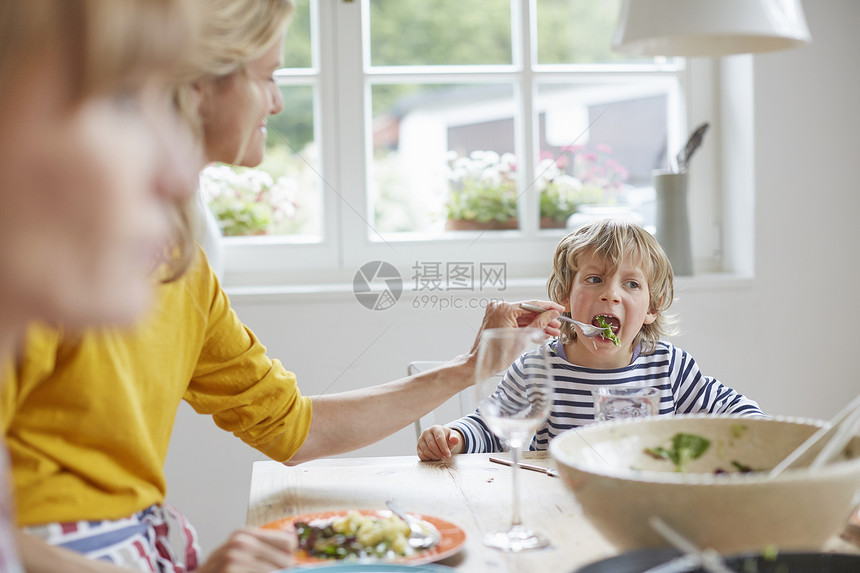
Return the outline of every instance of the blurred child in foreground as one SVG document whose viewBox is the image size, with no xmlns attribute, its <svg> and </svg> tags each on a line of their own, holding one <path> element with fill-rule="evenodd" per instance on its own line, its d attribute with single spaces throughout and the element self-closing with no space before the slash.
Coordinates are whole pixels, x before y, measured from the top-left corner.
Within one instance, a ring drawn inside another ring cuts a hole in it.
<svg viewBox="0 0 860 573">
<path fill-rule="evenodd" d="M 4 0 L 0 5 L 0 155 L 5 163 L 0 189 L 0 358 L 4 370 L 15 356 L 27 324 L 33 320 L 66 323 L 71 329 L 94 325 L 125 325 L 137 319 L 150 305 L 153 288 L 152 270 L 174 239 L 173 214 L 193 198 L 196 148 L 187 128 L 178 123 L 172 92 L 184 61 L 175 54 L 185 52 L 194 31 L 193 17 L 185 4 L 175 0 Z M 18 536 L 19 551 L 27 571 L 71 571 L 85 561 L 73 553 L 33 546 L 28 536 Z M 0 447 L 0 572 L 20 571 L 22 566 L 9 529 L 12 509 L 6 498 L 6 449 Z M 45 417 L 68 415 L 46 404 Z M 0 379 L 3 394 L 15 389 Z"/>
</svg>

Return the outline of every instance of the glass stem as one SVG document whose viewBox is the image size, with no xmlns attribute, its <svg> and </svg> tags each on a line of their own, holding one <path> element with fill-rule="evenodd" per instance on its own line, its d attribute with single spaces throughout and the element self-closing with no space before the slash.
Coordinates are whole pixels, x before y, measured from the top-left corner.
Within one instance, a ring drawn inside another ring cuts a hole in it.
<svg viewBox="0 0 860 573">
<path fill-rule="evenodd" d="M 520 469 L 518 460 L 519 456 L 520 444 L 511 444 L 512 470 L 512 478 L 513 498 L 511 524 L 511 529 L 517 528 L 521 525 L 520 506 L 519 486 L 518 482 Z"/>
</svg>

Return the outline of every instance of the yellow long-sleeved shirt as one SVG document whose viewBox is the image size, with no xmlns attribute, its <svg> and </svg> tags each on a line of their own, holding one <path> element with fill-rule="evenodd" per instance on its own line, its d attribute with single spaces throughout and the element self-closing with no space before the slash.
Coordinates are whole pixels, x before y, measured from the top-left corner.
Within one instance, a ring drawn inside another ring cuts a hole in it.
<svg viewBox="0 0 860 573">
<path fill-rule="evenodd" d="M 303 443 L 309 429 L 312 411 L 311 400 L 299 393 L 294 375 L 266 356 L 264 346 L 240 323 L 201 250 L 196 263 L 181 280 L 160 286 L 154 310 L 141 325 L 129 330 L 95 330 L 74 334 L 41 326 L 31 327 L 17 370 L 0 394 L 0 418 L 6 429 L 19 526 L 27 526 L 53 522 L 123 518 L 164 500 L 166 488 L 163 467 L 179 402 L 184 399 L 199 413 L 212 415 L 216 424 L 277 461 L 289 459 Z"/>
</svg>

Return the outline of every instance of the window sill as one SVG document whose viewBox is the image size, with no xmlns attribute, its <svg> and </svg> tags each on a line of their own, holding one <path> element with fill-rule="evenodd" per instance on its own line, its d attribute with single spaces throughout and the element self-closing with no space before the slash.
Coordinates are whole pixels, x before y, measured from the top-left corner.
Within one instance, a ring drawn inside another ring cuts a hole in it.
<svg viewBox="0 0 860 573">
<path fill-rule="evenodd" d="M 314 302 L 333 302 L 353 299 L 354 295 L 352 283 L 332 283 L 254 287 L 244 286 L 226 287 L 225 291 L 233 302 L 248 304 L 290 304 Z M 519 300 L 545 296 L 546 278 L 523 278 L 521 279 L 508 279 L 505 290 L 469 291 L 435 291 L 413 290 L 408 282 L 404 280 L 404 289 L 400 300 L 410 300 L 418 296 L 432 294 L 449 295 L 454 294 L 461 298 L 503 298 L 509 300 Z M 710 273 L 702 275 L 675 277 L 675 294 L 686 293 L 738 291 L 751 288 L 755 278 L 750 275 L 727 273 Z"/>
</svg>

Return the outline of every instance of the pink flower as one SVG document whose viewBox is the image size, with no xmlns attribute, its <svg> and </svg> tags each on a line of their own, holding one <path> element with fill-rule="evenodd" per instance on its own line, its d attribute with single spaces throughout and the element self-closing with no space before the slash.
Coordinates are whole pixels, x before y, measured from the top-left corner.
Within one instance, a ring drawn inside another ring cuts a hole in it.
<svg viewBox="0 0 860 573">
<path fill-rule="evenodd" d="M 567 146 L 563 146 L 561 149 L 563 151 L 575 154 L 585 151 L 587 148 L 583 145 L 571 145 Z"/>
<path fill-rule="evenodd" d="M 586 173 L 586 178 L 590 180 L 591 179 L 601 178 L 606 176 L 606 171 L 603 167 L 599 166 L 594 166 Z"/>
</svg>

